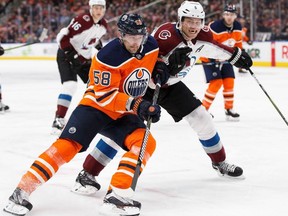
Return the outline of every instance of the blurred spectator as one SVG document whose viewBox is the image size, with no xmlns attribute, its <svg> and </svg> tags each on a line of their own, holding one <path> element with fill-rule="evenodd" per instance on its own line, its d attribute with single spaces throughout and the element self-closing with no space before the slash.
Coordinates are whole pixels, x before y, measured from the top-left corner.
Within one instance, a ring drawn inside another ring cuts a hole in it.
<svg viewBox="0 0 288 216">
<path fill-rule="evenodd" d="M 41 1 L 27 0 L 15 1 L 20 3 L 16 8 L 12 3 L 8 14 L 6 9 L 6 15 L 1 17 L 0 24 L 0 40 L 4 43 L 19 42 L 17 43 L 27 42 L 31 37 L 28 35 L 38 34 L 39 29 L 48 28 L 49 32 L 49 36 L 44 42 L 55 42 L 55 38 L 58 31 L 63 27 L 68 25 L 73 17 L 88 10 L 87 4 L 88 0 L 81 1 L 65 0 L 45 0 Z M 164 0 L 158 4 L 155 0 L 107 0 L 107 9 L 105 17 L 109 23 L 109 31 L 104 40 L 109 40 L 117 36 L 117 29 L 115 25 L 116 18 L 125 12 L 135 10 L 143 16 L 148 26 L 148 31 L 150 32 L 161 23 L 166 22 L 170 22 L 177 19 L 177 9 L 184 0 Z M 253 3 L 255 8 L 255 27 L 254 32 L 271 32 L 271 28 L 276 30 L 272 33 L 277 35 L 282 26 L 288 23 L 288 0 L 282 0 L 275 1 L 271 0 L 259 0 Z M 206 23 L 219 19 L 225 3 L 223 0 L 199 0 L 205 8 L 206 14 Z M 243 1 L 242 16 L 250 18 L 250 1 Z M 4 12 L 7 7 L 14 0 L 0 0 L 0 14 Z M 231 0 L 230 2 L 236 5 L 240 9 L 239 0 L 235 1 Z M 286 29 L 283 29 L 282 38 L 287 37 Z M 249 23 L 254 21 L 247 20 L 246 26 L 249 32 Z M 147 8 L 146 5 L 151 3 L 153 5 Z"/>
</svg>

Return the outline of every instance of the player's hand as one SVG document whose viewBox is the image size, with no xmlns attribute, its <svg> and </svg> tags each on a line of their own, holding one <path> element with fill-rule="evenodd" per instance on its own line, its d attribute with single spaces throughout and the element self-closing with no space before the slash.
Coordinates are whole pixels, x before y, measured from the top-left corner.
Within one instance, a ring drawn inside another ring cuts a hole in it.
<svg viewBox="0 0 288 216">
<path fill-rule="evenodd" d="M 154 83 L 156 84 L 157 80 L 157 77 L 159 77 L 161 86 L 165 85 L 168 80 L 170 76 L 168 67 L 167 66 L 164 62 L 160 61 L 157 61 L 154 67 L 152 74 L 152 78 Z"/>
<path fill-rule="evenodd" d="M 98 51 L 101 51 L 99 50 L 103 48 L 103 44 L 101 40 L 99 40 L 99 41 L 95 47 Z"/>
<path fill-rule="evenodd" d="M 176 48 L 173 52 L 169 57 L 168 60 L 169 64 L 168 67 L 170 71 L 168 72 L 173 76 L 180 72 L 184 67 L 186 63 L 187 60 L 189 60 L 189 56 L 188 58 L 189 53 L 193 50 L 189 47 L 184 47 L 180 48 Z"/>
<path fill-rule="evenodd" d="M 231 57 L 231 58 L 227 60 L 233 65 L 239 68 L 244 68 L 248 70 L 253 64 L 253 62 L 251 58 L 245 50 L 241 50 L 240 48 L 235 47 L 234 50 L 234 52 Z"/>
<path fill-rule="evenodd" d="M 151 105 L 153 104 L 148 101 L 141 98 L 143 97 L 138 97 L 134 98 L 131 104 L 131 109 L 143 120 L 148 120 L 149 116 L 151 118 L 153 123 L 158 122 L 160 118 L 161 113 L 161 109 L 159 105 Z"/>
<path fill-rule="evenodd" d="M 82 63 L 79 58 L 79 56 L 76 51 L 72 50 L 64 50 L 65 55 L 66 57 L 66 61 L 68 61 L 71 65 L 76 66 L 78 66 L 82 64 Z"/>
</svg>

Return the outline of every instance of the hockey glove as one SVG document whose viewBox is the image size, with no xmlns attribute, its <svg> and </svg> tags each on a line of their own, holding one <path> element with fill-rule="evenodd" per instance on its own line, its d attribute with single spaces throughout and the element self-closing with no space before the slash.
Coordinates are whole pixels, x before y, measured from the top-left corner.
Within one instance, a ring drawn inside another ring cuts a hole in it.
<svg viewBox="0 0 288 216">
<path fill-rule="evenodd" d="M 156 76 L 157 78 L 157 74 L 160 80 L 161 86 L 165 85 L 168 80 L 170 76 L 168 67 L 167 66 L 164 62 L 160 61 L 157 61 L 154 67 L 152 74 L 152 78 L 154 83 L 156 84 L 157 81 Z"/>
<path fill-rule="evenodd" d="M 244 51 L 246 50 L 240 50 L 242 49 L 236 47 L 235 46 L 234 51 L 230 59 L 227 60 L 230 62 L 230 63 L 238 68 L 244 68 L 248 70 L 253 64 L 253 62 L 250 56 Z"/>
<path fill-rule="evenodd" d="M 153 123 L 158 122 L 160 118 L 161 110 L 160 106 L 156 104 L 157 105 L 153 105 L 148 101 L 141 98 L 143 97 L 137 97 L 133 99 L 131 103 L 131 108 L 142 120 L 146 120 L 147 121 L 149 117 L 151 117 Z"/>
<path fill-rule="evenodd" d="M 100 39 L 99 41 L 95 47 L 98 51 L 101 51 L 99 50 L 103 48 L 103 46 L 102 41 Z"/>
<path fill-rule="evenodd" d="M 183 69 L 185 65 L 187 60 L 189 60 L 188 54 L 193 50 L 189 47 L 184 47 L 182 48 L 176 48 L 173 52 L 169 57 L 168 60 L 169 64 L 168 66 L 170 75 L 174 76 L 178 73 Z"/>
<path fill-rule="evenodd" d="M 68 61 L 71 65 L 76 66 L 78 66 L 82 64 L 82 63 L 78 57 L 79 57 L 76 51 L 72 50 L 64 50 L 65 55 L 66 57 L 66 61 Z"/>
</svg>

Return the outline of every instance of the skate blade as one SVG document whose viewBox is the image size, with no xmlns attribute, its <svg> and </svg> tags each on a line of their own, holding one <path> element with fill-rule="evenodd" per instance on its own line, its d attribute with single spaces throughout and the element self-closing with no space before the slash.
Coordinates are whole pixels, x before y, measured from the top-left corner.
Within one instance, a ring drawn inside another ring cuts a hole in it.
<svg viewBox="0 0 288 216">
<path fill-rule="evenodd" d="M 92 186 L 88 185 L 85 187 L 83 187 L 80 183 L 76 183 L 74 187 L 71 190 L 71 192 L 75 193 L 80 195 L 89 196 L 96 194 L 97 191 L 99 191 L 98 189 Z"/>
<path fill-rule="evenodd" d="M 226 121 L 237 122 L 241 121 L 240 120 L 240 117 L 236 117 L 226 116 Z"/>
<path fill-rule="evenodd" d="M 99 214 L 105 216 L 136 216 L 140 215 L 140 209 L 136 207 L 127 207 L 119 208 L 115 205 L 111 203 L 105 203 L 100 207 L 99 212 Z"/>
<path fill-rule="evenodd" d="M 240 176 L 236 177 L 225 175 L 224 175 L 221 173 L 217 171 L 218 176 L 225 179 L 234 180 L 245 180 L 246 178 L 243 174 Z"/>
<path fill-rule="evenodd" d="M 29 209 L 25 208 L 25 207 L 14 203 L 10 201 L 9 201 L 7 205 L 4 207 L 3 211 L 4 211 L 6 215 L 11 215 L 24 216 L 29 212 Z"/>
</svg>

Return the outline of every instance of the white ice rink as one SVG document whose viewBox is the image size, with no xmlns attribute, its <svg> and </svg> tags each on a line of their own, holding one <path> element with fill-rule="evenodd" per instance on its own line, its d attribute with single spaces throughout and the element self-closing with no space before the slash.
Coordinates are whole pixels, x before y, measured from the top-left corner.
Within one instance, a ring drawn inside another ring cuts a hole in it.
<svg viewBox="0 0 288 216">
<path fill-rule="evenodd" d="M 210 160 L 203 150 L 195 134 L 185 121 L 175 124 L 170 116 L 164 110 L 159 123 L 152 125 L 151 130 L 158 143 L 155 153 L 149 162 L 139 181 L 134 198 L 142 203 L 141 215 L 146 216 L 249 216 L 288 216 L 287 202 L 288 198 L 288 127 L 285 123 L 252 76 L 248 74 L 237 74 L 235 92 L 235 108 L 241 115 L 241 122 L 225 122 L 222 96 L 220 91 L 210 111 L 215 116 L 214 121 L 226 150 L 228 160 L 243 167 L 246 180 L 229 180 L 219 178 L 211 166 Z M 0 81 L 3 93 L 3 101 L 10 106 L 11 112 L 0 116 L 0 208 L 2 209 L 19 181 L 36 157 L 52 144 L 56 137 L 49 135 L 55 111 L 60 84 L 56 61 L 0 61 Z M 48 182 L 33 193 L 30 199 L 35 208 L 27 215 L 36 216 L 96 216 L 105 194 L 111 177 L 117 166 L 121 154 L 102 172 L 98 179 L 101 184 L 102 188 L 97 195 L 88 197 L 80 196 L 70 192 L 77 174 L 82 168 L 82 163 L 86 155 L 93 148 L 98 136 L 89 150 L 76 156 L 71 162 L 61 167 L 58 173 Z M 251 67 L 256 76 L 286 118 L 288 118 L 288 73 L 287 68 L 269 68 Z M 206 86 L 201 65 L 197 66 L 192 73 L 186 77 L 185 82 L 202 100 Z M 79 101 L 85 88 L 83 83 L 79 82 L 77 94 L 74 98 L 69 114 Z"/>
</svg>

